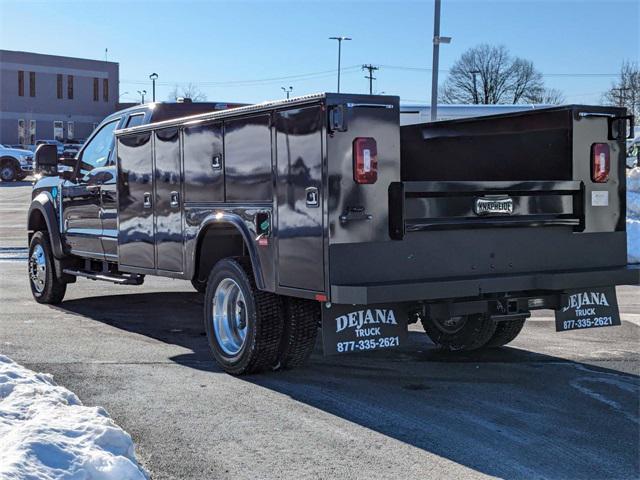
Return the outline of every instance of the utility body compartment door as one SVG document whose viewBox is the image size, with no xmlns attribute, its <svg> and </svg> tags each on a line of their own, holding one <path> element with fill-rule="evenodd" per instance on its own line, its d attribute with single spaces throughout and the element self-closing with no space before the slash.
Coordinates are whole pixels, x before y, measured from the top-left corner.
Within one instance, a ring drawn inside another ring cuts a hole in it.
<svg viewBox="0 0 640 480">
<path fill-rule="evenodd" d="M 324 273 L 323 216 L 324 206 L 322 186 L 323 156 L 323 143 L 322 138 L 324 113 L 320 105 L 310 107 L 298 108 L 275 113 L 277 161 L 277 207 L 278 279 L 279 285 L 315 291 L 324 291 Z"/>
<path fill-rule="evenodd" d="M 155 268 L 154 244 L 155 240 L 153 206 L 153 166 L 152 133 L 148 131 L 119 137 L 117 146 L 118 156 L 118 255 L 120 265 L 149 269 Z"/>
<path fill-rule="evenodd" d="M 156 269 L 178 272 L 183 272 L 183 240 L 182 217 L 182 183 L 179 132 L 178 127 L 169 127 L 154 132 L 154 203 L 156 258 Z"/>
</svg>

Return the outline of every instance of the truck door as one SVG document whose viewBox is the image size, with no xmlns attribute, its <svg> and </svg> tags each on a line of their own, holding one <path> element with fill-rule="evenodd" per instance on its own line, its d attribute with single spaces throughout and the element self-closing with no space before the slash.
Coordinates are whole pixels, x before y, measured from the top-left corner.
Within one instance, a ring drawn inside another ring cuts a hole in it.
<svg viewBox="0 0 640 480">
<path fill-rule="evenodd" d="M 321 185 L 323 152 L 322 129 L 324 115 L 320 105 L 277 112 L 275 116 L 277 161 L 277 217 L 278 265 L 279 285 L 316 291 L 324 291 L 323 232 L 323 198 Z"/>
<path fill-rule="evenodd" d="M 63 202 L 63 223 L 65 238 L 74 254 L 96 258 L 103 258 L 104 254 L 101 239 L 103 232 L 101 213 L 101 191 L 105 178 L 104 170 L 107 166 L 114 144 L 113 133 L 119 122 L 119 118 L 102 126 L 90 139 L 80 154 L 80 179 L 76 182 L 66 181 L 63 186 L 62 196 Z"/>
<path fill-rule="evenodd" d="M 118 160 L 118 253 L 120 265 L 148 269 L 155 269 L 155 239 L 153 209 L 153 165 L 151 132 L 147 131 L 119 137 L 117 146 Z"/>
<path fill-rule="evenodd" d="M 182 217 L 182 177 L 180 153 L 179 129 L 175 126 L 154 131 L 154 149 L 155 153 L 154 186 L 155 191 L 154 200 L 156 259 L 156 269 L 174 272 L 183 272 L 183 240 Z"/>
</svg>

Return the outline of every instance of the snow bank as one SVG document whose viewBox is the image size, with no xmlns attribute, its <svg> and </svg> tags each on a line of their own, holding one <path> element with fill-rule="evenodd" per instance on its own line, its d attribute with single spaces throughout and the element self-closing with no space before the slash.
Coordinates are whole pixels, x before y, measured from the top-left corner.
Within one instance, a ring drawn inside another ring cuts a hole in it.
<svg viewBox="0 0 640 480">
<path fill-rule="evenodd" d="M 640 263 L 640 167 L 636 167 L 627 174 L 627 231 L 628 253 L 628 263 Z"/>
<path fill-rule="evenodd" d="M 114 423 L 103 408 L 83 406 L 77 396 L 65 388 L 57 386 L 50 375 L 33 372 L 17 364 L 7 357 L 0 354 L 0 479 L 45 479 L 140 480 L 148 478 L 147 473 L 136 462 L 132 437 Z"/>
</svg>

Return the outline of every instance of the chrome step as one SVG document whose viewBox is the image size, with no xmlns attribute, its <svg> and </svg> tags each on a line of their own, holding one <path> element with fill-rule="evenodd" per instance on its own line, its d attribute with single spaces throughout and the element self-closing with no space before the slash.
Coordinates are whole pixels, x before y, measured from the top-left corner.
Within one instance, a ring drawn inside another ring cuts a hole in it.
<svg viewBox="0 0 640 480">
<path fill-rule="evenodd" d="M 97 280 L 111 282 L 116 284 L 133 285 L 141 285 L 144 280 L 144 275 L 132 274 L 117 274 L 99 273 L 83 270 L 65 269 L 62 271 L 66 274 L 87 278 L 93 280 Z"/>
</svg>

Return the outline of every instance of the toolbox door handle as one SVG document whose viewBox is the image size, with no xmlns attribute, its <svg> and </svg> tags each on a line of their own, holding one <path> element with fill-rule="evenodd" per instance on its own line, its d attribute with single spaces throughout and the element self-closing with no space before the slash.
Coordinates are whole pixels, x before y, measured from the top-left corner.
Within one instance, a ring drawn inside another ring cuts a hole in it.
<svg viewBox="0 0 640 480">
<path fill-rule="evenodd" d="M 151 208 L 152 204 L 151 199 L 151 193 L 149 192 L 145 192 L 143 195 L 143 208 Z"/>
<path fill-rule="evenodd" d="M 174 208 L 179 206 L 179 192 L 175 191 L 172 191 L 170 194 L 170 206 Z"/>
<path fill-rule="evenodd" d="M 317 187 L 308 187 L 305 189 L 306 203 L 307 207 L 314 208 L 319 207 L 319 193 Z"/>
</svg>

